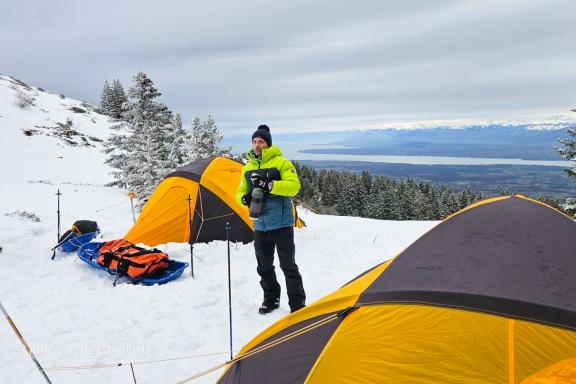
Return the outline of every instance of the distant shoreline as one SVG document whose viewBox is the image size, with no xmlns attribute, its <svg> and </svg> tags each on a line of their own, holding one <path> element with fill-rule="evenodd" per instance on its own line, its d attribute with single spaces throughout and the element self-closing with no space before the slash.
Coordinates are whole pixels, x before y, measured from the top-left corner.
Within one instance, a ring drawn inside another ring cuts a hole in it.
<svg viewBox="0 0 576 384">
<path fill-rule="evenodd" d="M 375 163 L 404 164 L 425 165 L 514 165 L 535 166 L 558 167 L 566 168 L 571 166 L 571 162 L 565 161 L 541 160 L 530 160 L 510 158 L 494 158 L 472 157 L 444 156 L 411 156 L 389 155 L 369 155 L 345 154 L 326 152 L 314 152 L 323 150 L 308 149 L 297 151 L 284 151 L 284 156 L 291 159 L 305 161 L 361 161 Z"/>
</svg>

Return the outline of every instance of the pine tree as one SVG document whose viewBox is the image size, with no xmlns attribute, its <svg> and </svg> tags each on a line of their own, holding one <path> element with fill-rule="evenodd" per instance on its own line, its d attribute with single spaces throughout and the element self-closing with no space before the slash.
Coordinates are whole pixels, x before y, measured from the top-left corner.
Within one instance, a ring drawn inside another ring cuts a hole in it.
<svg viewBox="0 0 576 384">
<path fill-rule="evenodd" d="M 108 155 L 107 159 L 105 161 L 106 164 L 110 165 L 113 170 L 110 173 L 115 180 L 107 185 L 122 187 L 120 188 L 128 188 L 128 181 L 126 177 L 126 174 L 128 166 L 128 136 L 126 122 L 110 127 L 119 132 L 112 133 L 104 144 L 104 153 Z"/>
<path fill-rule="evenodd" d="M 361 174 L 361 176 L 362 182 L 368 194 L 370 194 L 372 185 L 372 176 L 368 171 L 364 170 L 363 170 Z"/>
<path fill-rule="evenodd" d="M 219 147 L 220 142 L 223 140 L 223 135 L 221 135 L 212 116 L 209 114 L 207 120 L 202 122 L 197 116 L 193 121 L 187 145 L 185 146 L 188 152 L 189 159 L 192 161 L 203 159 L 215 156 L 222 156 L 231 157 L 231 147 Z"/>
<path fill-rule="evenodd" d="M 293 163 L 296 169 L 301 186 L 300 190 L 298 193 L 297 198 L 308 201 L 312 199 L 317 192 L 315 180 L 316 178 L 316 172 L 312 167 L 302 166 L 296 162 Z"/>
<path fill-rule="evenodd" d="M 440 186 L 440 212 L 439 219 L 444 219 L 450 215 L 458 210 L 458 203 L 454 194 L 450 189 L 445 186 Z"/>
<path fill-rule="evenodd" d="M 425 220 L 427 217 L 426 197 L 419 188 L 415 185 L 412 196 L 413 202 L 413 211 L 410 217 L 413 220 Z"/>
<path fill-rule="evenodd" d="M 557 140 L 562 144 L 562 147 L 556 148 L 561 157 L 566 160 L 570 161 L 574 164 L 571 169 L 565 169 L 566 174 L 571 177 L 576 177 L 576 142 L 574 138 L 576 138 L 576 128 L 571 127 L 567 127 L 566 131 L 571 138 L 565 139 L 561 139 Z M 571 111 L 576 113 L 576 108 Z"/>
<path fill-rule="evenodd" d="M 398 195 L 397 188 L 397 183 L 393 183 L 390 188 L 383 192 L 384 215 L 384 219 L 393 220 L 398 220 L 402 219 L 402 209 L 401 202 Z"/>
<path fill-rule="evenodd" d="M 112 89 L 109 85 L 108 81 L 106 80 L 103 86 L 100 99 L 99 111 L 103 114 L 108 115 L 110 116 L 112 108 Z"/>
<path fill-rule="evenodd" d="M 113 81 L 111 89 L 111 99 L 110 104 L 109 115 L 114 118 L 118 119 L 122 118 L 125 111 L 127 101 L 128 101 L 125 93 L 120 81 L 117 79 Z"/>
<path fill-rule="evenodd" d="M 421 203 L 420 220 L 433 220 L 436 218 L 438 209 L 437 208 L 437 204 L 435 192 L 435 187 L 432 183 L 428 182 L 421 182 L 419 185 L 419 190 L 421 194 Z"/>
<path fill-rule="evenodd" d="M 406 180 L 401 180 L 398 184 L 398 192 L 397 197 L 399 201 L 399 207 L 400 220 L 409 220 L 411 219 L 414 207 L 413 206 L 413 192 L 410 188 L 410 179 Z"/>
<path fill-rule="evenodd" d="M 114 184 L 130 188 L 136 192 L 140 206 L 145 202 L 157 184 L 166 174 L 169 168 L 169 155 L 167 133 L 171 130 L 172 114 L 164 104 L 155 101 L 161 94 L 155 87 L 153 81 L 140 71 L 133 79 L 134 85 L 129 91 L 126 111 L 123 116 L 124 120 L 113 127 L 117 133 L 113 133 L 105 145 L 105 151 L 108 155 L 106 162 L 116 169 L 111 174 L 117 179 Z"/>
<path fill-rule="evenodd" d="M 199 136 L 194 132 L 199 132 L 202 128 L 202 121 L 197 115 L 193 120 L 190 129 L 186 132 L 184 149 L 186 156 L 186 161 L 194 161 L 196 158 L 195 154 L 196 150 L 196 136 Z"/>
<path fill-rule="evenodd" d="M 388 219 L 388 212 L 385 199 L 386 197 L 384 192 L 373 189 L 374 193 L 370 194 L 365 205 L 363 215 L 365 217 L 377 219 Z"/>
<path fill-rule="evenodd" d="M 180 114 L 176 114 L 171 123 L 171 128 L 167 137 L 167 143 L 169 151 L 168 156 L 168 168 L 174 169 L 184 164 L 187 160 L 187 156 L 185 151 L 186 133 L 183 128 L 182 119 Z"/>
<path fill-rule="evenodd" d="M 334 170 L 326 171 L 321 191 L 322 194 L 321 199 L 322 204 L 329 207 L 335 205 L 341 192 L 342 188 L 341 181 L 338 173 Z"/>
<path fill-rule="evenodd" d="M 465 188 L 464 190 L 460 192 L 457 199 L 458 201 L 458 209 L 463 209 L 470 205 L 476 201 L 476 199 L 474 195 L 469 189 Z"/>
<path fill-rule="evenodd" d="M 437 220 L 442 218 L 441 213 L 441 207 L 440 209 L 441 203 L 438 188 L 434 185 L 430 183 L 430 188 L 426 194 L 427 201 L 426 220 Z"/>
<path fill-rule="evenodd" d="M 360 216 L 364 210 L 365 200 L 367 193 L 363 183 L 362 183 L 361 178 L 348 172 L 344 172 L 341 177 L 341 192 L 336 202 L 335 208 L 339 214 L 347 216 Z"/>
</svg>

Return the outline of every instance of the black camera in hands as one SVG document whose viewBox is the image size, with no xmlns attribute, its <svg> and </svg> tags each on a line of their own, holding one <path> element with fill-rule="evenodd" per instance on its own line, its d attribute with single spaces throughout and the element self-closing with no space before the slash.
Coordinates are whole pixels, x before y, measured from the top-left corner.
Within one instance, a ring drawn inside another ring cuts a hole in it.
<svg viewBox="0 0 576 384">
<path fill-rule="evenodd" d="M 253 172 L 250 176 L 253 188 L 251 194 L 251 200 L 249 206 L 249 217 L 253 219 L 258 219 L 260 215 L 262 208 L 262 200 L 265 192 L 268 192 L 268 183 L 258 172 Z"/>
</svg>

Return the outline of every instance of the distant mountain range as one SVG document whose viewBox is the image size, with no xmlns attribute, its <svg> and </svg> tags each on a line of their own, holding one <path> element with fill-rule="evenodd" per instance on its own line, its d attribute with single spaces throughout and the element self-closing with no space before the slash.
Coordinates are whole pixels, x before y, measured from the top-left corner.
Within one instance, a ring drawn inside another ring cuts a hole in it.
<svg viewBox="0 0 576 384">
<path fill-rule="evenodd" d="M 273 135 L 274 142 L 279 144 L 281 148 L 298 146 L 299 152 L 319 154 L 360 155 L 425 156 L 434 156 L 519 159 L 530 160 L 561 160 L 555 148 L 559 146 L 558 139 L 569 137 L 564 128 L 571 127 L 576 129 L 576 121 L 558 121 L 544 124 L 538 123 L 530 123 L 511 125 L 498 124 L 474 125 L 456 128 L 452 127 L 423 128 L 419 129 L 388 129 L 343 131 L 337 132 L 285 133 Z M 241 150 L 249 148 L 249 137 L 230 136 L 226 141 Z"/>
<path fill-rule="evenodd" d="M 342 148 L 320 148 L 306 149 L 301 152 L 307 153 L 328 154 L 381 155 L 414 156 L 439 156 L 460 157 L 511 158 L 529 160 L 561 160 L 555 148 L 559 146 L 558 139 L 569 137 L 562 126 L 555 129 L 534 129 L 531 125 L 509 126 L 494 125 L 469 127 L 460 129 L 444 128 L 401 130 L 374 130 L 355 133 L 332 143 Z"/>
</svg>

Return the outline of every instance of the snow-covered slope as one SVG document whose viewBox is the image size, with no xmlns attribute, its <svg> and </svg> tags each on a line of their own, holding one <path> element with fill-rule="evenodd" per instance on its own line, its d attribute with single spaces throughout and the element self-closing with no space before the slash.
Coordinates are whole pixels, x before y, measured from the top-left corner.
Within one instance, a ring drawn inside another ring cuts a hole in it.
<svg viewBox="0 0 576 384">
<path fill-rule="evenodd" d="M 103 184 L 108 177 L 108 169 L 101 165 L 104 159 L 101 149 L 101 141 L 108 136 L 110 123 L 107 116 L 97 113 L 94 106 L 33 87 L 7 76 L 0 75 L 0 149 L 3 159 L 0 163 L 0 171 L 2 175 L 10 174 L 11 178 L 19 181 L 44 180 L 50 178 L 51 183 L 84 182 Z M 29 100 L 32 104 L 24 107 L 18 106 L 22 99 Z M 81 175 L 64 171 L 71 168 L 77 171 L 84 170 Z"/>
<path fill-rule="evenodd" d="M 119 238 L 131 227 L 132 219 L 126 191 L 103 186 L 109 180 L 98 140 L 106 137 L 110 121 L 85 104 L 23 85 L 3 75 L 0 80 L 1 175 L 0 204 L 0 299 L 45 368 L 104 365 L 106 367 L 72 370 L 47 370 L 53 383 L 133 383 L 129 362 L 133 362 L 137 383 L 172 383 L 225 361 L 228 356 L 228 302 L 226 242 L 195 245 L 195 280 L 188 271 L 178 280 L 162 286 L 112 285 L 113 277 L 89 268 L 72 254 L 59 254 L 52 262 L 50 249 L 56 241 L 56 192 L 59 188 L 63 194 L 61 204 L 63 230 L 76 219 L 92 219 L 98 222 L 106 239 Z M 303 210 L 301 214 L 308 226 L 296 233 L 297 257 L 310 303 L 333 291 L 363 271 L 393 256 L 433 226 L 436 222 L 394 222 L 345 217 L 321 216 Z M 256 312 L 261 296 L 252 244 L 231 246 L 234 346 L 236 351 L 260 331 L 289 312 L 285 293 L 279 310 L 264 317 Z M 0 318 L 1 383 L 43 383 L 42 378 L 5 320 Z M 189 261 L 186 244 L 169 244 L 163 247 L 173 259 Z M 73 135 L 74 146 L 58 135 L 58 123 L 65 124 L 69 117 L 79 135 Z M 13 104 L 18 90 L 35 97 L 34 105 L 24 110 Z M 221 370 L 195 381 L 201 383 L 214 382 Z M 27 137 L 23 130 L 37 130 Z M 87 112 L 72 112 L 74 106 Z"/>
</svg>

